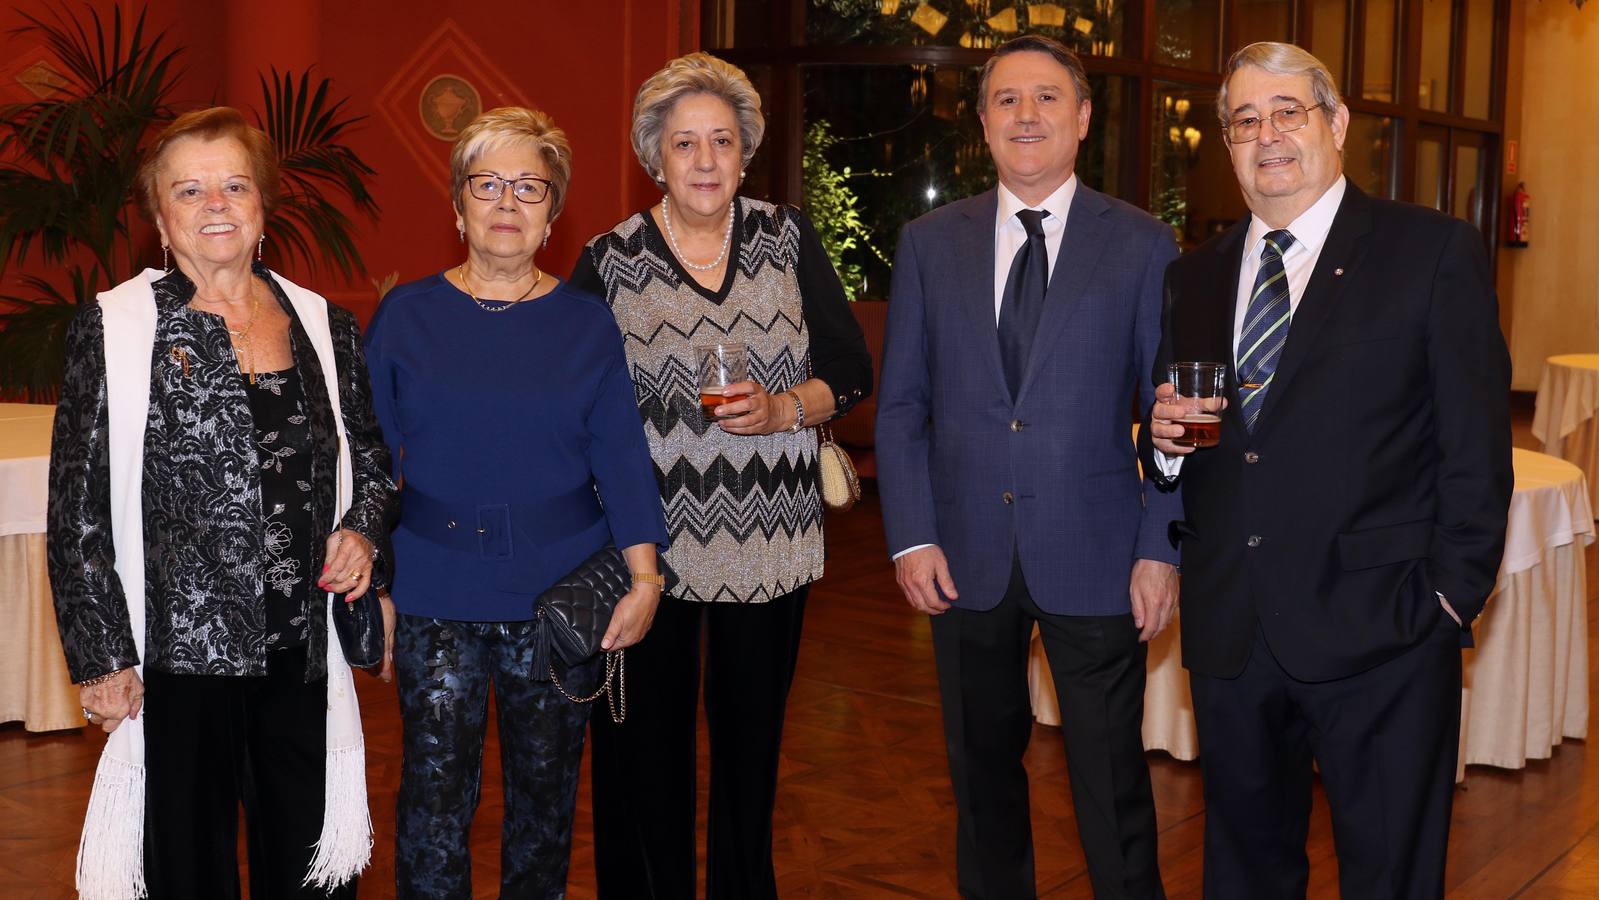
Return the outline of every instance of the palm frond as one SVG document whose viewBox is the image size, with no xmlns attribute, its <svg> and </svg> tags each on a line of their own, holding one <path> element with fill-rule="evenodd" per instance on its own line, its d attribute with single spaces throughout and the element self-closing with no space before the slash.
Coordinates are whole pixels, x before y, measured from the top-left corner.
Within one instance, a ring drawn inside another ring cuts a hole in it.
<svg viewBox="0 0 1599 900">
<path fill-rule="evenodd" d="M 314 85 L 309 71 L 296 75 L 272 69 L 270 78 L 260 78 L 264 113 L 256 120 L 278 148 L 281 185 L 277 209 L 267 228 L 269 245 L 285 258 L 300 258 L 314 270 L 318 263 L 332 263 L 347 279 L 366 270 L 353 236 L 354 223 L 335 200 L 341 200 L 359 214 L 374 220 L 380 211 L 365 182 L 375 171 L 341 140 L 346 130 L 366 118 L 344 113 L 345 100 L 329 102 L 331 79 L 321 78 Z"/>
<path fill-rule="evenodd" d="M 0 394 L 21 397 L 28 402 L 51 402 L 55 397 L 64 372 L 67 329 L 82 303 L 91 302 L 100 288 L 100 272 L 96 268 L 86 275 L 81 269 L 73 269 L 73 294 L 70 298 L 44 279 L 30 276 L 21 279 L 38 295 L 33 297 L 0 295 L 0 301 L 15 307 L 0 316 Z"/>
</svg>

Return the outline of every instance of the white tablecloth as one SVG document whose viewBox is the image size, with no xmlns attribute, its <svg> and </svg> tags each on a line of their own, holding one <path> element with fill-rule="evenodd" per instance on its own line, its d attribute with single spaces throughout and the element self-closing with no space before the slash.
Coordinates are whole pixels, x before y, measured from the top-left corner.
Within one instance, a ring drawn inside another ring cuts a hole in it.
<svg viewBox="0 0 1599 900">
<path fill-rule="evenodd" d="M 1506 550 L 1492 599 L 1474 625 L 1477 648 L 1465 651 L 1459 777 L 1468 763 L 1520 769 L 1528 759 L 1545 759 L 1564 738 L 1586 738 L 1588 718 L 1586 572 L 1583 548 L 1595 540 L 1594 523 L 1583 474 L 1576 466 L 1550 456 L 1518 449 L 1514 451 L 1515 487 L 1510 510 Z M 1163 750 L 1182 760 L 1196 759 L 1198 748 L 1186 671 L 1180 665 L 1180 640 L 1175 622 L 1150 644 L 1143 730 L 1145 748 Z M 1033 637 L 1029 684 L 1035 718 L 1043 724 L 1059 725 L 1055 692 L 1040 638 Z"/>
<path fill-rule="evenodd" d="M 83 726 L 76 690 L 71 683 L 60 643 L 46 571 L 45 542 L 48 457 L 53 406 L 0 403 L 0 721 L 22 721 L 29 731 L 48 731 Z"/>
<path fill-rule="evenodd" d="M 1568 354 L 1548 357 L 1544 364 L 1536 397 L 1536 409 L 1531 432 L 1541 442 L 1545 453 L 1575 463 L 1587 475 L 1591 505 L 1599 509 L 1599 446 L 1599 419 L 1594 418 L 1599 409 L 1599 354 Z"/>
<path fill-rule="evenodd" d="M 45 532 L 48 456 L 54 407 L 49 405 L 0 403 L 0 536 Z"/>
</svg>

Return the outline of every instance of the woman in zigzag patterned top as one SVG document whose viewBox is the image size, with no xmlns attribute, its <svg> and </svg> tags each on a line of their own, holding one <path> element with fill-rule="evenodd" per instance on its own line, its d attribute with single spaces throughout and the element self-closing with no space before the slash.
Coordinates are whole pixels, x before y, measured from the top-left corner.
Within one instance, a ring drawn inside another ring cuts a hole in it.
<svg viewBox="0 0 1599 900">
<path fill-rule="evenodd" d="M 631 142 L 640 162 L 666 193 L 661 202 L 590 241 L 571 278 L 572 285 L 605 296 L 620 326 L 673 542 L 665 557 L 682 582 L 659 605 L 651 632 L 630 654 L 631 713 L 623 726 L 593 718 L 593 786 L 597 880 L 601 899 L 695 897 L 696 695 L 701 669 L 700 629 L 705 628 L 704 691 L 711 752 L 707 895 L 752 900 L 775 897 L 771 826 L 784 707 L 795 667 L 807 590 L 823 571 L 822 507 L 817 484 L 816 437 L 808 427 L 843 414 L 871 392 L 872 360 L 836 275 L 810 222 L 796 209 L 738 197 L 737 189 L 765 129 L 758 94 L 739 68 L 697 52 L 673 61 L 643 84 L 635 100 Z M 748 378 L 725 387 L 726 401 L 702 413 L 695 348 L 713 342 L 738 342 L 747 350 Z"/>
</svg>

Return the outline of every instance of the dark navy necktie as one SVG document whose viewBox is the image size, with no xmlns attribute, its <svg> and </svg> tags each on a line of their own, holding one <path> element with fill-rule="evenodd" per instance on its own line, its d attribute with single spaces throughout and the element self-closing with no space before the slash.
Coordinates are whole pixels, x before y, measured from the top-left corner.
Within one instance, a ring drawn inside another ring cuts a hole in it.
<svg viewBox="0 0 1599 900">
<path fill-rule="evenodd" d="M 1026 240 L 1013 258 L 1003 292 L 998 325 L 998 333 L 1005 374 L 1012 398 L 1017 398 L 1033 339 L 1043 311 L 1049 273 L 1049 263 L 1042 222 L 1048 211 L 1025 209 L 1015 213 L 1026 233 Z"/>
<path fill-rule="evenodd" d="M 1287 230 L 1274 230 L 1265 235 L 1260 264 L 1246 312 L 1237 352 L 1237 368 L 1241 408 L 1247 429 L 1253 433 L 1288 335 L 1291 316 L 1290 292 L 1283 257 L 1296 240 Z"/>
</svg>

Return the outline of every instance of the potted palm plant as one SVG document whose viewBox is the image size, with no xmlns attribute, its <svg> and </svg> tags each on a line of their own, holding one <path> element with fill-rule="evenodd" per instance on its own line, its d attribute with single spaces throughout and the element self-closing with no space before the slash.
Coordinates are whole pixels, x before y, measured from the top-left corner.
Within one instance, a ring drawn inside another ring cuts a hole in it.
<svg viewBox="0 0 1599 900">
<path fill-rule="evenodd" d="M 174 117 L 168 100 L 181 75 L 176 64 L 181 53 L 162 32 L 148 33 L 144 10 L 129 24 L 118 6 L 107 23 L 92 7 L 81 15 L 59 14 L 52 22 L 29 15 L 21 32 L 40 39 L 57 63 L 56 89 L 37 101 L 0 105 L 0 260 L 0 274 L 33 258 L 66 271 L 65 283 L 32 275 L 17 278 L 24 291 L 0 287 L 0 396 L 46 401 L 54 396 L 62 374 L 66 327 L 81 303 L 93 302 L 96 293 L 133 275 L 146 259 L 133 228 L 132 186 L 141 148 L 149 136 Z M 346 209 L 375 220 L 379 210 L 365 183 L 374 171 L 342 140 L 346 131 L 365 117 L 348 114 L 345 99 L 331 99 L 329 79 L 274 71 L 261 79 L 262 97 L 256 120 L 277 146 L 281 176 L 279 204 L 267 224 L 267 245 L 279 262 L 337 269 L 346 279 L 365 270 Z"/>
</svg>

